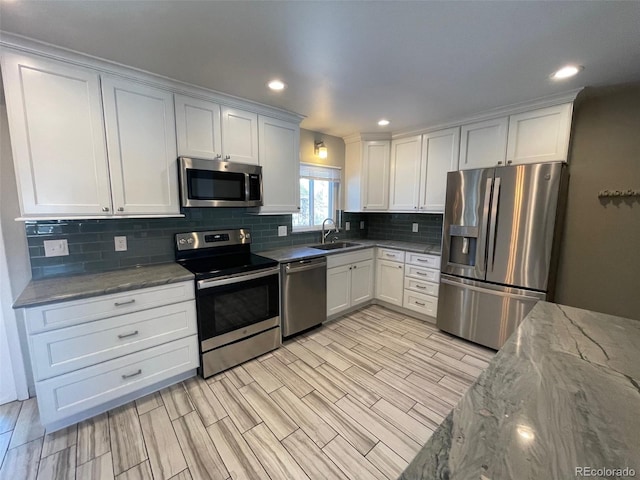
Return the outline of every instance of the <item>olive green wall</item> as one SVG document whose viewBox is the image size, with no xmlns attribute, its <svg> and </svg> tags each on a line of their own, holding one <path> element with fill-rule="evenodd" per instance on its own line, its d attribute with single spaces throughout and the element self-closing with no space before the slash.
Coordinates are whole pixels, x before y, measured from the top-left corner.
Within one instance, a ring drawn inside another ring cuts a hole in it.
<svg viewBox="0 0 640 480">
<path fill-rule="evenodd" d="M 640 189 L 640 82 L 635 84 L 609 87 L 587 88 L 579 94 L 576 103 L 573 123 L 572 144 L 569 157 L 570 179 L 564 236 L 561 252 L 555 302 L 640 320 L 640 198 L 606 200 L 598 198 L 598 192 L 605 189 L 614 190 Z"/>
</svg>

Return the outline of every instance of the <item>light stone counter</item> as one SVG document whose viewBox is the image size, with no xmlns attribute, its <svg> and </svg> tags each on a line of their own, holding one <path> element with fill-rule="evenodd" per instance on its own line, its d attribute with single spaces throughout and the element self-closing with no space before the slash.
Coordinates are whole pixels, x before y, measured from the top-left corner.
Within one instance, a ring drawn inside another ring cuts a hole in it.
<svg viewBox="0 0 640 480">
<path fill-rule="evenodd" d="M 539 302 L 434 434 L 401 476 L 402 480 L 430 479 L 525 480 L 582 478 L 576 473 L 576 467 L 601 468 L 631 468 L 640 477 L 640 321 L 632 320 L 544 302 Z"/>
</svg>

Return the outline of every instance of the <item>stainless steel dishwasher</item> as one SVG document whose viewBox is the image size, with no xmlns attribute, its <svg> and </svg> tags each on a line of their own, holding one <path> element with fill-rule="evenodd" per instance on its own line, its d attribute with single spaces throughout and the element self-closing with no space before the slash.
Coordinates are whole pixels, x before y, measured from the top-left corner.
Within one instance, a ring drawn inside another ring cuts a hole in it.
<svg viewBox="0 0 640 480">
<path fill-rule="evenodd" d="M 327 319 L 326 257 L 317 258 L 292 262 L 281 265 L 282 297 L 281 307 L 282 333 L 283 337 L 288 337 L 304 330 L 320 324 Z"/>
</svg>

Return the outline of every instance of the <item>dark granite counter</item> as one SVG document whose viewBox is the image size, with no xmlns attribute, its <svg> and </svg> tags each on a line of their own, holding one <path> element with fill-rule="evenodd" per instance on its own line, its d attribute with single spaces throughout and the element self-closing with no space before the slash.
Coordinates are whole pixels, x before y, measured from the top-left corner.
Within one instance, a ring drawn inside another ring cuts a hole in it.
<svg viewBox="0 0 640 480">
<path fill-rule="evenodd" d="M 631 468 L 640 476 L 640 338 L 640 321 L 632 320 L 544 302 L 539 302 L 400 477 L 404 480 L 426 479 L 523 480 L 583 478 L 575 468 Z M 590 475 L 600 478 L 623 478 L 613 475 Z"/>
<path fill-rule="evenodd" d="M 36 280 L 32 280 L 14 303 L 13 308 L 30 307 L 40 305 L 80 299 L 172 283 L 193 280 L 193 274 L 176 263 L 162 264 L 143 266 L 92 274 L 85 274 Z"/>
</svg>

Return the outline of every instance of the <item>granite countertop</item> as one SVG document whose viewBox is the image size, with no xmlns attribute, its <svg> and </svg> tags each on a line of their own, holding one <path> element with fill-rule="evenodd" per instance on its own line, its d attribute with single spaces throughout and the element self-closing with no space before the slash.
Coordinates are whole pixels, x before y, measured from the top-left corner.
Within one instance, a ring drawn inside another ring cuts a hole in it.
<svg viewBox="0 0 640 480">
<path fill-rule="evenodd" d="M 458 479 L 507 480 L 581 478 L 575 468 L 629 468 L 640 471 L 640 322 L 545 302 L 539 302 L 407 468 L 399 479 Z M 614 474 L 590 476 L 620 478 Z"/>
<path fill-rule="evenodd" d="M 184 281 L 193 281 L 194 275 L 176 263 L 162 264 L 143 266 L 92 274 L 84 274 L 35 280 L 29 283 L 13 305 L 14 308 L 30 307 L 103 295 Z"/>
<path fill-rule="evenodd" d="M 286 247 L 272 250 L 255 252 L 260 255 L 270 258 L 279 262 L 285 262 L 343 253 L 374 247 L 383 247 L 399 249 L 412 252 L 440 255 L 442 246 L 438 245 L 386 240 L 358 239 L 339 240 L 357 244 L 356 246 L 332 250 L 322 250 L 310 247 L 318 243 Z"/>
</svg>

